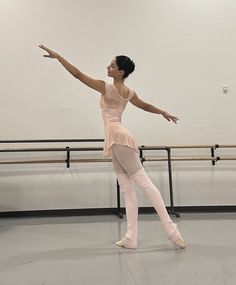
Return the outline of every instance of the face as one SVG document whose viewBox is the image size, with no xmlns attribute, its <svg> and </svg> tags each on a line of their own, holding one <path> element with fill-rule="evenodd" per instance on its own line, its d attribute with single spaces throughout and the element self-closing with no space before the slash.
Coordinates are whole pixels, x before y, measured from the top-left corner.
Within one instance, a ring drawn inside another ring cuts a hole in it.
<svg viewBox="0 0 236 285">
<path fill-rule="evenodd" d="M 118 67 L 116 63 L 116 59 L 113 59 L 109 66 L 107 66 L 107 75 L 110 77 L 114 78 L 123 77 L 123 71 L 118 69 Z"/>
</svg>

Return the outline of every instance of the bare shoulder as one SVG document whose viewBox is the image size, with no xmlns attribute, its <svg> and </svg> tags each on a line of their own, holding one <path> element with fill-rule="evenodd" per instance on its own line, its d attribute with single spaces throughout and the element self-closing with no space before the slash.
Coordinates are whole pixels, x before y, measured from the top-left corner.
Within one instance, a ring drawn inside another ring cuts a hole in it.
<svg viewBox="0 0 236 285">
<path fill-rule="evenodd" d="M 138 96 L 136 92 L 135 91 L 130 89 L 130 92 L 134 94 L 133 95 L 130 101 L 132 104 L 136 105 L 137 104 L 141 101 L 142 101 Z"/>
<path fill-rule="evenodd" d="M 138 95 L 137 95 L 135 91 L 133 91 L 134 93 L 132 99 L 130 101 L 133 105 L 141 109 L 146 110 L 148 105 L 149 105 L 148 103 L 140 99 Z"/>
</svg>

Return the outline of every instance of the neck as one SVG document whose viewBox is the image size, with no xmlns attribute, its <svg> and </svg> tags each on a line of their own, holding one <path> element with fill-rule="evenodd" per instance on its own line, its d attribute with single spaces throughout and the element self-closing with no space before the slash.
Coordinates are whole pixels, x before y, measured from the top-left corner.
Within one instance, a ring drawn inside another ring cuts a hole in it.
<svg viewBox="0 0 236 285">
<path fill-rule="evenodd" d="M 123 85 L 124 83 L 124 79 L 122 78 L 113 78 L 113 84 L 116 85 Z"/>
</svg>

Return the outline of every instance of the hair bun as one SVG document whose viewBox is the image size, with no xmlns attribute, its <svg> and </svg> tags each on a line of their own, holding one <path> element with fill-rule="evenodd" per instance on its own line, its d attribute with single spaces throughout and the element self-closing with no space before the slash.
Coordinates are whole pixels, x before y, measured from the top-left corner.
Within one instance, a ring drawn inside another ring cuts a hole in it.
<svg viewBox="0 0 236 285">
<path fill-rule="evenodd" d="M 120 55 L 115 57 L 116 58 L 116 62 L 119 69 L 119 70 L 123 70 L 124 72 L 124 78 L 127 78 L 129 75 L 130 74 L 135 70 L 135 64 L 128 56 L 122 55 Z"/>
</svg>

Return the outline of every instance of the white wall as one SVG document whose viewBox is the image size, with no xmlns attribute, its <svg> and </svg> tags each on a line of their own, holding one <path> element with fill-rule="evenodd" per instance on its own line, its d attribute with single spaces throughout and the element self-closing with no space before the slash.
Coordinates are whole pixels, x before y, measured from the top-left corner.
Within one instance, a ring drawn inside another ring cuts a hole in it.
<svg viewBox="0 0 236 285">
<path fill-rule="evenodd" d="M 106 67 L 116 54 L 126 54 L 132 57 L 136 63 L 136 70 L 126 83 L 137 92 L 141 98 L 168 110 L 179 116 L 181 122 L 177 125 L 170 124 L 158 116 L 143 112 L 130 105 L 124 115 L 124 124 L 132 130 L 139 144 L 154 145 L 236 143 L 235 112 L 236 101 L 235 84 L 236 48 L 235 17 L 236 2 L 232 0 L 149 0 L 145 1 L 139 0 L 59 0 L 0 0 L 0 50 L 1 56 L 0 113 L 1 139 L 76 138 L 103 138 L 103 126 L 99 106 L 99 94 L 83 86 L 65 71 L 58 62 L 41 57 L 43 53 L 37 46 L 42 43 L 59 52 L 78 67 L 92 76 L 106 80 Z M 115 192 L 110 190 L 115 184 L 111 165 L 98 166 L 94 172 L 94 166 L 74 166 L 68 171 L 64 166 L 0 167 L 0 189 L 1 209 L 17 209 L 87 207 L 108 207 L 115 204 Z M 236 204 L 234 192 L 234 163 L 221 162 L 213 169 L 205 163 L 178 164 L 174 176 L 177 204 Z M 158 163 L 146 167 L 152 177 L 166 189 L 165 183 L 166 168 L 161 171 Z M 200 195 L 198 185 L 195 181 L 200 174 L 205 177 L 204 191 Z M 217 187 L 222 183 L 227 183 L 227 195 Z M 223 95 L 222 85 L 229 86 L 229 95 Z M 146 205 L 146 199 L 140 193 L 141 205 Z M 212 190 L 215 194 L 212 202 Z"/>
</svg>

